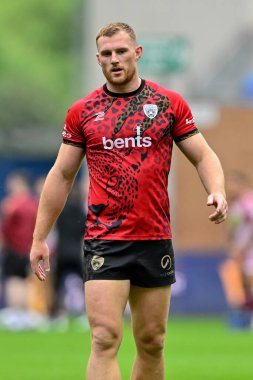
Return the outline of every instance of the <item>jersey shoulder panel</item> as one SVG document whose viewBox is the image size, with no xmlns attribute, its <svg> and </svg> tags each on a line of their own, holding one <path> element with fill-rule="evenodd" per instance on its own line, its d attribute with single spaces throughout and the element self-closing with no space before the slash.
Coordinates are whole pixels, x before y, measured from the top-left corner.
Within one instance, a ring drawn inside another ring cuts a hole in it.
<svg viewBox="0 0 253 380">
<path fill-rule="evenodd" d="M 71 107 L 68 109 L 66 117 L 62 134 L 63 138 L 63 143 L 68 144 L 74 145 L 82 147 L 85 147 L 85 138 L 83 128 L 87 119 L 92 112 L 94 104 L 97 99 L 101 97 L 102 87 L 89 94 L 83 98 L 79 99 L 73 103 Z"/>
<path fill-rule="evenodd" d="M 179 142 L 199 132 L 195 123 L 195 120 L 191 110 L 188 104 L 181 94 L 166 88 L 156 83 L 150 81 L 146 81 L 147 85 L 151 87 L 156 91 L 161 94 L 165 96 L 169 99 L 171 109 L 172 109 L 175 121 L 173 125 L 172 131 L 172 135 L 175 142 Z"/>
<path fill-rule="evenodd" d="M 81 124 L 81 111 L 83 104 L 83 99 L 79 99 L 68 109 L 62 133 L 63 141 L 63 143 L 78 146 L 85 146 L 85 142 L 82 135 L 80 126 Z"/>
<path fill-rule="evenodd" d="M 71 115 L 75 114 L 79 115 L 80 118 L 81 116 L 81 112 L 87 108 L 90 104 L 100 97 L 103 92 L 103 87 L 101 87 L 97 89 L 88 94 L 84 97 L 77 100 L 71 105 L 67 112 L 67 117 L 69 113 Z"/>
</svg>

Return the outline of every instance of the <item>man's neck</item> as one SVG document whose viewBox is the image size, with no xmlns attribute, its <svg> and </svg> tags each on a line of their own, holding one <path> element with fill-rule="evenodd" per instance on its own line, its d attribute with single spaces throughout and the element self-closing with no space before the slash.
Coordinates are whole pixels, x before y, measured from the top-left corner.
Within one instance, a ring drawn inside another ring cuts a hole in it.
<svg viewBox="0 0 253 380">
<path fill-rule="evenodd" d="M 141 83 L 141 78 L 137 77 L 136 80 L 135 80 L 130 83 L 120 85 L 116 85 L 109 82 L 106 83 L 106 86 L 109 91 L 116 93 L 127 93 L 135 91 L 140 87 Z"/>
</svg>

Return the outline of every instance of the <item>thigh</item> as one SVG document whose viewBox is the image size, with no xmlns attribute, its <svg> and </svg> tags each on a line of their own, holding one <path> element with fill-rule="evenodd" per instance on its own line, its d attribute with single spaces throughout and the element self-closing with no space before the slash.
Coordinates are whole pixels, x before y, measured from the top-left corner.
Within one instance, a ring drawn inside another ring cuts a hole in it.
<svg viewBox="0 0 253 380">
<path fill-rule="evenodd" d="M 153 334 L 154 336 L 157 334 L 165 334 L 167 324 L 170 302 L 171 288 L 168 286 L 153 288 L 146 288 L 131 286 L 129 300 L 131 310 L 133 329 L 135 337 L 140 338 L 144 337 L 146 335 Z"/>
<path fill-rule="evenodd" d="M 85 296 L 86 310 L 91 329 L 100 328 L 106 328 L 113 331 L 114 330 L 122 325 L 122 320 L 129 294 L 130 284 L 129 280 L 90 280 L 85 283 Z"/>
</svg>

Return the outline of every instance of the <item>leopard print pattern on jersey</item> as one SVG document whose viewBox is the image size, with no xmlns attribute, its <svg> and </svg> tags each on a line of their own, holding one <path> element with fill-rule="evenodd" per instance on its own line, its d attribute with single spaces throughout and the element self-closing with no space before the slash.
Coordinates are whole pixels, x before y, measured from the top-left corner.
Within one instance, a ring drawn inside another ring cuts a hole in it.
<svg viewBox="0 0 253 380">
<path fill-rule="evenodd" d="M 96 232 L 97 237 L 104 236 L 109 233 L 115 233 L 129 213 L 134 207 L 139 191 L 138 178 L 143 162 L 149 157 L 149 149 L 143 146 L 142 150 L 131 147 L 126 149 L 117 149 L 114 155 L 101 155 L 96 158 L 96 161 L 89 159 L 89 154 L 87 151 L 87 158 L 89 162 L 90 177 L 97 183 L 104 186 L 105 198 L 98 204 L 92 204 L 93 194 L 91 189 L 89 199 L 89 206 L 90 213 L 87 220 L 89 230 L 91 234 Z M 146 85 L 140 93 L 127 102 L 119 98 L 110 97 L 102 100 L 105 106 L 104 118 L 106 127 L 106 122 L 110 122 L 113 127 L 112 133 L 110 138 L 115 140 L 123 129 L 132 133 L 135 125 L 141 125 L 141 137 L 144 137 L 149 130 L 152 134 L 157 142 L 155 148 L 155 155 L 154 159 L 160 162 L 160 165 L 167 165 L 166 161 L 171 154 L 170 134 L 174 121 L 170 100 L 165 96 L 156 92 L 154 89 Z M 143 114 L 143 104 L 155 103 L 158 108 L 158 112 L 157 117 L 152 119 Z M 93 99 L 90 105 L 95 112 L 97 107 L 101 107 L 101 99 Z M 128 155 L 133 164 L 129 165 L 129 160 L 124 159 Z M 163 140 L 166 142 L 161 150 L 160 144 Z M 157 231 L 157 235 L 163 231 Z M 136 138 L 137 134 L 133 137 Z"/>
</svg>

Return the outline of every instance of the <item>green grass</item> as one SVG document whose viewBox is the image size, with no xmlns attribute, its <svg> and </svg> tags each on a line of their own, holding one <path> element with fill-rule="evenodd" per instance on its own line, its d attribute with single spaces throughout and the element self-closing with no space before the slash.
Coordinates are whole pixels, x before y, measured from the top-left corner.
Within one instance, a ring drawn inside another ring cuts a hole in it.
<svg viewBox="0 0 253 380">
<path fill-rule="evenodd" d="M 169 321 L 166 342 L 165 358 L 167 373 L 166 380 L 253 380 L 253 332 L 230 332 L 221 320 L 203 319 L 178 319 L 174 317 Z M 9 380 L 85 380 L 85 368 L 89 354 L 89 332 L 80 331 L 70 328 L 67 332 L 61 333 L 56 331 L 52 332 L 31 332 L 13 333 L 0 331 L 0 379 Z M 131 367 L 135 351 L 130 326 L 126 321 L 124 332 L 124 337 L 119 356 L 119 360 L 122 372 L 122 380 L 130 380 Z"/>
</svg>

